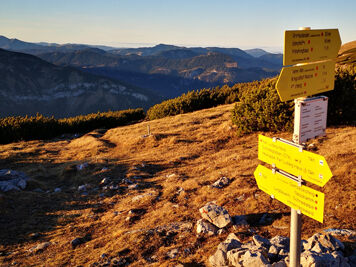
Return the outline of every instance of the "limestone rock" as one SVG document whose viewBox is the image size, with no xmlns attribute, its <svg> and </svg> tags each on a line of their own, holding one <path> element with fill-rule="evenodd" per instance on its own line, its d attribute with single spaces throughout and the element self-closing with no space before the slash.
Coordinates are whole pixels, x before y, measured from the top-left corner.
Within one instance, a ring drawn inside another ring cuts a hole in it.
<svg viewBox="0 0 356 267">
<path fill-rule="evenodd" d="M 235 234 L 231 233 L 229 235 L 226 240 L 219 244 L 217 249 L 215 253 L 209 259 L 210 264 L 214 267 L 227 266 L 228 264 L 227 253 L 232 250 L 241 247 L 241 243 Z"/>
<path fill-rule="evenodd" d="M 47 247 L 51 245 L 51 242 L 44 242 L 42 243 L 37 245 L 33 247 L 28 250 L 31 253 L 37 253 L 41 252 L 47 248 Z"/>
<path fill-rule="evenodd" d="M 217 180 L 217 181 L 212 184 L 212 187 L 220 189 L 228 185 L 229 185 L 230 181 L 230 179 L 226 177 L 221 177 L 221 178 Z"/>
<path fill-rule="evenodd" d="M 180 251 L 176 248 L 171 250 L 167 253 L 167 256 L 172 259 L 177 257 L 179 252 Z"/>
<path fill-rule="evenodd" d="M 269 240 L 258 235 L 254 235 L 253 238 L 253 240 L 256 245 L 256 246 L 261 247 L 269 248 L 271 244 Z"/>
<path fill-rule="evenodd" d="M 330 234 L 326 234 L 326 235 L 318 233 L 316 234 L 315 234 L 307 240 L 307 243 L 304 247 L 305 250 L 310 250 L 318 252 L 326 253 L 330 253 L 333 251 L 339 250 L 343 250 L 344 246 L 342 242 L 337 239 Z"/>
<path fill-rule="evenodd" d="M 247 251 L 242 257 L 242 266 L 249 267 L 264 266 L 268 266 L 269 264 L 269 262 L 261 252 L 257 251 Z"/>
<path fill-rule="evenodd" d="M 275 246 L 279 248 L 284 248 L 289 249 L 289 247 L 290 239 L 288 237 L 278 236 L 280 235 L 276 236 L 270 239 L 270 244 Z"/>
<path fill-rule="evenodd" d="M 222 207 L 215 204 L 216 203 L 209 202 L 203 207 L 199 210 L 201 214 L 202 217 L 210 222 L 219 228 L 222 228 L 232 224 L 232 220 L 230 216 L 226 210 Z"/>
<path fill-rule="evenodd" d="M 197 221 L 197 229 L 196 229 L 198 234 L 200 234 L 215 235 L 217 233 L 218 229 L 216 226 L 209 222 L 202 219 L 201 219 Z"/>
</svg>

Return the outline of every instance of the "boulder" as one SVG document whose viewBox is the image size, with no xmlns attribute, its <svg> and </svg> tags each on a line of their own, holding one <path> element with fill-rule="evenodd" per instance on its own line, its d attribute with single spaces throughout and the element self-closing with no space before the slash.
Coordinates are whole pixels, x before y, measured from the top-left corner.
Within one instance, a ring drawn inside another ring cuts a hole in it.
<svg viewBox="0 0 356 267">
<path fill-rule="evenodd" d="M 222 228 L 232 224 L 232 219 L 226 210 L 222 207 L 215 204 L 216 203 L 209 202 L 199 210 L 202 217 L 210 222 L 219 228 Z"/>
<path fill-rule="evenodd" d="M 241 261 L 242 259 L 242 266 L 247 267 L 254 267 L 258 266 L 260 267 L 269 265 L 269 262 L 261 252 L 257 251 L 249 251 L 249 250 L 242 256 Z"/>
<path fill-rule="evenodd" d="M 320 253 L 331 253 L 334 251 L 339 250 L 343 250 L 344 246 L 342 242 L 334 237 L 330 234 L 326 234 L 326 235 L 318 233 L 316 234 L 315 234 L 307 240 L 307 244 L 304 245 L 304 249 L 314 251 Z"/>
<path fill-rule="evenodd" d="M 306 251 L 301 254 L 301 258 L 300 262 L 302 267 L 337 267 L 341 266 L 337 264 L 337 259 L 334 258 L 332 254 L 326 253 L 318 253 L 314 251 Z"/>
<path fill-rule="evenodd" d="M 231 233 L 229 235 L 226 240 L 219 244 L 217 249 L 215 253 L 209 259 L 211 266 L 216 267 L 227 266 L 228 264 L 227 253 L 232 250 L 241 247 L 241 243 L 235 234 Z"/>
<path fill-rule="evenodd" d="M 197 222 L 197 226 L 196 228 L 197 234 L 201 234 L 214 235 L 217 233 L 218 229 L 216 226 L 209 222 L 203 219 L 199 219 Z"/>
</svg>

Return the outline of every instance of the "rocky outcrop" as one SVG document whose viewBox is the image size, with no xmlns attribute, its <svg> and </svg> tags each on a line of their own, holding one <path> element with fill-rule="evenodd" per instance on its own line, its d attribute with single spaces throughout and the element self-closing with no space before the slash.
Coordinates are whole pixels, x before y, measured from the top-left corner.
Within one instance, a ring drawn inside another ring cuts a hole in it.
<svg viewBox="0 0 356 267">
<path fill-rule="evenodd" d="M 230 234 L 226 240 L 218 245 L 216 252 L 209 258 L 210 266 L 216 267 L 229 266 L 239 266 L 250 267 L 259 266 L 282 267 L 288 266 L 289 260 L 289 238 L 278 236 L 268 239 L 262 237 L 258 235 L 252 236 L 252 241 L 242 244 L 235 234 Z M 349 267 L 353 265 L 354 256 L 344 257 L 343 251 L 344 247 L 343 243 L 331 235 L 317 233 L 307 240 L 303 242 L 303 248 L 301 256 L 301 267 L 317 267 L 321 266 L 340 267 Z"/>
</svg>

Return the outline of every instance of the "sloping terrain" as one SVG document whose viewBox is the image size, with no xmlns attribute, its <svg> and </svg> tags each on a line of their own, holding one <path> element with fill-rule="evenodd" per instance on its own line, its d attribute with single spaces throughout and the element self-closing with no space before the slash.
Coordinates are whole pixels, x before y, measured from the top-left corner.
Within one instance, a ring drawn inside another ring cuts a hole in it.
<svg viewBox="0 0 356 267">
<path fill-rule="evenodd" d="M 289 236 L 290 209 L 257 188 L 253 173 L 259 162 L 257 158 L 257 145 L 258 133 L 237 137 L 230 120 L 232 105 L 225 105 L 210 109 L 108 130 L 98 130 L 82 136 L 63 136 L 60 140 L 21 142 L 0 146 L 0 169 L 10 169 L 24 172 L 31 178 L 25 190 L 0 193 L 0 266 L 96 266 L 91 264 L 103 262 L 108 258 L 118 257 L 131 266 L 174 266 L 179 263 L 189 266 L 207 266 L 209 256 L 214 253 L 218 244 L 232 231 L 243 241 L 250 240 L 254 232 L 271 239 L 275 235 Z M 355 230 L 356 188 L 355 179 L 356 127 L 327 128 L 327 136 L 313 141 L 315 153 L 325 156 L 334 176 L 323 188 L 307 185 L 325 193 L 325 212 L 323 225 L 303 215 L 302 239 L 329 228 L 334 228 Z M 209 201 L 213 201 L 227 209 L 230 215 L 245 215 L 249 226 L 228 229 L 219 236 L 197 236 L 195 227 L 197 220 L 201 218 L 198 210 Z M 232 180 L 226 188 L 218 189 L 210 186 L 224 175 Z M 292 133 L 262 133 L 268 136 L 277 136 L 291 140 Z M 176 247 L 179 252 L 177 258 L 171 259 L 166 254 Z M 354 240 L 339 236 L 349 248 L 354 246 Z M 44 244 L 41 249 L 33 249 L 37 244 Z"/>
<path fill-rule="evenodd" d="M 66 117 L 102 111 L 115 110 L 141 107 L 147 108 L 159 101 L 159 97 L 149 91 L 105 77 L 87 73 L 74 68 L 56 66 L 41 59 L 31 55 L 4 50 L 0 48 L 0 117 L 20 115 L 36 115 L 37 112 L 47 116 Z"/>
</svg>

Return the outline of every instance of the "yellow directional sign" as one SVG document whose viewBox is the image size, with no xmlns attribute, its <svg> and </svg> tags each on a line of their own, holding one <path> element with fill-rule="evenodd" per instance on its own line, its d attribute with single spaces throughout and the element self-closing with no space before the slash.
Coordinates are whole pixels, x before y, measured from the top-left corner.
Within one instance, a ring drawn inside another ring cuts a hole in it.
<svg viewBox="0 0 356 267">
<path fill-rule="evenodd" d="M 281 72 L 277 81 L 276 88 L 280 97 L 281 101 L 286 101 L 291 100 L 296 98 L 308 96 L 324 92 L 334 89 L 335 62 L 331 60 L 326 61 L 298 66 L 284 67 Z"/>
<path fill-rule="evenodd" d="M 324 29 L 320 30 L 301 30 L 285 31 L 284 50 L 283 65 L 292 65 L 300 63 L 305 63 L 319 61 L 329 59 L 336 58 L 341 45 L 341 41 L 338 29 Z"/>
<path fill-rule="evenodd" d="M 259 134 L 258 153 L 258 159 L 274 166 L 279 169 L 296 176 L 301 176 L 302 179 L 320 186 L 324 186 L 332 176 L 331 171 L 324 157 L 320 155 L 304 150 L 301 150 L 299 147 L 281 139 L 273 139 Z"/>
<path fill-rule="evenodd" d="M 255 171 L 254 174 L 258 187 L 263 191 L 272 196 L 283 203 L 296 210 L 300 210 L 300 212 L 322 223 L 323 222 L 324 204 L 324 194 L 320 192 L 303 185 L 299 186 L 297 182 L 290 179 L 286 177 L 278 171 L 272 173 L 272 170 L 265 167 L 260 164 Z"/>
</svg>

